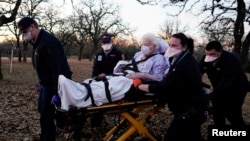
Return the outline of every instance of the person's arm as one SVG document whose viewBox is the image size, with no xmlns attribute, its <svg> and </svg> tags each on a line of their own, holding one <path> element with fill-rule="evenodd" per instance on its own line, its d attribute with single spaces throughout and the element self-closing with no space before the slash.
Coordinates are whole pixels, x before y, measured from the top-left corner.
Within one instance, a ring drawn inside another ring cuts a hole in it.
<svg viewBox="0 0 250 141">
<path fill-rule="evenodd" d="M 99 68 L 98 65 L 99 67 L 97 59 L 99 58 L 96 58 L 100 55 L 96 54 L 94 60 L 92 73 L 92 77 L 97 77 L 100 73 Z"/>
<path fill-rule="evenodd" d="M 148 90 L 149 86 L 148 84 L 140 84 L 140 86 L 139 84 L 137 88 L 140 90 L 144 91 L 145 92 L 149 92 L 149 88 Z"/>
<path fill-rule="evenodd" d="M 137 72 L 135 73 L 131 73 L 125 76 L 131 79 L 138 79 L 136 78 L 145 79 L 149 79 L 155 81 L 160 81 L 160 79 L 153 75 L 147 74 L 149 73 L 141 72 Z"/>
<path fill-rule="evenodd" d="M 165 74 L 164 74 L 168 66 L 168 65 L 164 57 L 165 56 L 160 55 L 156 55 L 153 57 L 149 58 L 151 67 L 148 71 L 147 69 L 148 72 L 138 72 L 127 75 L 128 78 L 134 79 L 138 78 L 142 79 L 146 79 L 154 81 L 161 81 L 163 78 Z"/>
<path fill-rule="evenodd" d="M 41 47 L 43 50 L 43 58 L 45 62 L 49 67 L 48 69 L 50 72 L 52 77 L 53 89 L 54 93 L 57 93 L 58 82 L 58 78 L 59 74 L 63 74 L 62 69 L 62 67 L 61 67 L 63 63 L 62 62 L 62 57 L 61 57 L 63 54 L 62 55 L 59 49 L 61 47 L 57 44 L 56 44 L 56 41 L 54 41 L 55 43 L 49 44 L 49 45 L 47 44 Z"/>
</svg>

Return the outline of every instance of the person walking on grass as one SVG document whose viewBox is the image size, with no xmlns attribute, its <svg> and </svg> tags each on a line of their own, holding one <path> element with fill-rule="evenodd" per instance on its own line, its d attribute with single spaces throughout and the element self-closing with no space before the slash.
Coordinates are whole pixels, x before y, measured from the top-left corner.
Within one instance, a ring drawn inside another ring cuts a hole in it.
<svg viewBox="0 0 250 141">
<path fill-rule="evenodd" d="M 58 76 L 61 74 L 70 79 L 71 79 L 72 73 L 65 54 L 63 47 L 58 39 L 54 36 L 43 29 L 39 29 L 37 22 L 33 18 L 29 17 L 23 17 L 17 24 L 19 31 L 22 36 L 23 40 L 28 42 L 33 45 L 32 60 L 33 66 L 37 74 L 39 82 L 39 91 L 38 106 L 38 110 L 40 114 L 40 124 L 41 130 L 40 141 L 56 141 L 56 128 L 54 122 L 54 106 L 50 101 L 59 101 L 57 94 L 58 80 Z"/>
<path fill-rule="evenodd" d="M 245 125 L 242 115 L 242 106 L 247 93 L 248 87 L 248 80 L 240 62 L 239 58 L 235 55 L 227 51 L 223 50 L 221 43 L 217 41 L 212 41 L 207 44 L 205 50 L 205 54 L 201 60 L 201 65 L 202 73 L 206 73 L 212 85 L 213 89 L 211 96 L 212 107 L 214 124 L 217 126 L 226 126 L 226 118 L 230 123 L 231 125 L 236 126 L 240 126 Z"/>
</svg>

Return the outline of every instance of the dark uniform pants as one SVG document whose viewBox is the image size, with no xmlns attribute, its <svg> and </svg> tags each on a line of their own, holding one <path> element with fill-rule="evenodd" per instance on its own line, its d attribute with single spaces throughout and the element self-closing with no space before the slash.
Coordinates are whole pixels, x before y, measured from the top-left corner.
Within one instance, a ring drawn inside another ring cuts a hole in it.
<svg viewBox="0 0 250 141">
<path fill-rule="evenodd" d="M 228 93 L 228 97 L 226 98 L 212 98 L 213 112 L 213 116 L 214 124 L 218 126 L 222 126 L 226 125 L 226 119 L 231 123 L 229 124 L 237 126 L 241 125 L 245 125 L 242 115 L 242 105 L 244 104 L 244 100 L 246 96 L 247 92 L 247 90 L 242 89 L 235 92 L 234 92 L 231 94 Z"/>
<path fill-rule="evenodd" d="M 180 119 L 177 117 L 174 118 L 169 127 L 167 130 L 166 135 L 165 133 L 164 141 L 183 141 L 187 140 L 194 141 L 204 141 L 204 140 L 201 135 L 201 126 L 204 122 L 206 118 L 206 117 L 202 115 L 199 117 L 188 119 Z"/>
<path fill-rule="evenodd" d="M 55 141 L 56 139 L 56 128 L 54 122 L 54 106 L 50 103 L 53 95 L 53 91 L 48 87 L 42 86 L 40 84 L 39 89 L 39 95 L 38 104 L 38 108 L 40 115 L 40 122 L 41 130 L 40 141 Z"/>
</svg>

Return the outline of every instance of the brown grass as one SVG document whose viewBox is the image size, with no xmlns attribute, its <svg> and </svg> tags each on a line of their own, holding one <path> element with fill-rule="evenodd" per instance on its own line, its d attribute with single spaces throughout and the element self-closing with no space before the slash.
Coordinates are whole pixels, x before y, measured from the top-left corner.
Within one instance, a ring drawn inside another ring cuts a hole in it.
<svg viewBox="0 0 250 141">
<path fill-rule="evenodd" d="M 18 63 L 17 58 L 14 59 L 12 72 L 10 75 L 10 62 L 8 58 L 2 58 L 2 71 L 5 79 L 0 81 L 0 133 L 0 141 L 18 141 L 23 140 L 27 141 L 36 140 L 40 133 L 39 120 L 39 115 L 37 111 L 37 100 L 38 96 L 36 91 L 37 77 L 29 58 L 27 63 L 19 62 Z M 92 66 L 93 63 L 88 60 L 79 61 L 75 59 L 69 59 L 70 66 L 73 72 L 73 80 L 79 82 L 91 76 Z M 158 112 L 152 119 L 153 125 L 149 125 L 152 129 L 157 131 L 159 134 L 163 135 L 167 126 L 166 126 L 171 118 L 170 112 L 165 108 Z M 246 122 L 250 125 L 250 94 L 248 94 L 243 107 L 243 115 Z M 203 136 L 206 137 L 207 129 L 207 125 L 212 124 L 212 120 L 210 116 L 206 122 L 203 126 Z"/>
</svg>

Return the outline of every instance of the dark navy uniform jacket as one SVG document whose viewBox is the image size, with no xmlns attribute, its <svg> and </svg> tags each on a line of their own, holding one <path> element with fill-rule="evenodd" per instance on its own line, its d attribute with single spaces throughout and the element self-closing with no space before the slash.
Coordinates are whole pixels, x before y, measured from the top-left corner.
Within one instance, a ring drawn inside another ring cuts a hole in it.
<svg viewBox="0 0 250 141">
<path fill-rule="evenodd" d="M 212 95 L 216 98 L 221 99 L 225 101 L 229 99 L 233 100 L 237 100 L 233 98 L 237 98 L 240 94 L 238 93 L 243 90 L 247 91 L 246 90 L 248 86 L 248 82 L 247 77 L 242 68 L 239 58 L 235 55 L 226 51 L 223 51 L 218 61 L 216 62 L 204 62 L 205 55 L 201 61 L 201 65 L 202 73 L 206 73 L 211 82 L 212 85 L 214 90 Z"/>
<path fill-rule="evenodd" d="M 93 67 L 92 77 L 98 76 L 99 74 L 104 73 L 107 75 L 111 75 L 113 74 L 113 70 L 116 65 L 118 61 L 122 60 L 122 52 L 116 48 L 114 47 L 112 47 L 112 50 L 107 54 L 105 54 L 103 50 L 102 50 L 96 54 Z"/>
<path fill-rule="evenodd" d="M 66 55 L 65 55 L 63 47 L 60 42 L 57 38 L 46 31 L 42 29 L 41 29 L 39 34 L 36 40 L 33 44 L 33 50 L 32 59 L 33 65 L 37 73 L 39 81 L 40 84 L 46 86 L 51 86 L 55 95 L 57 92 L 58 82 L 58 78 L 59 74 L 64 74 L 67 78 L 71 78 L 72 73 L 70 69 L 70 67 L 67 61 Z"/>
<path fill-rule="evenodd" d="M 170 66 L 170 69 L 163 80 L 157 84 L 150 84 L 149 87 L 149 91 L 155 93 L 157 97 L 161 100 L 168 103 L 168 106 L 171 111 L 177 116 L 193 108 L 197 110 L 197 111 L 204 108 L 205 109 L 207 105 L 208 101 L 203 92 L 202 87 L 202 77 L 198 63 L 191 54 L 190 55 L 187 51 L 183 53 L 182 53 L 179 58 L 175 61 L 173 65 Z"/>
</svg>

